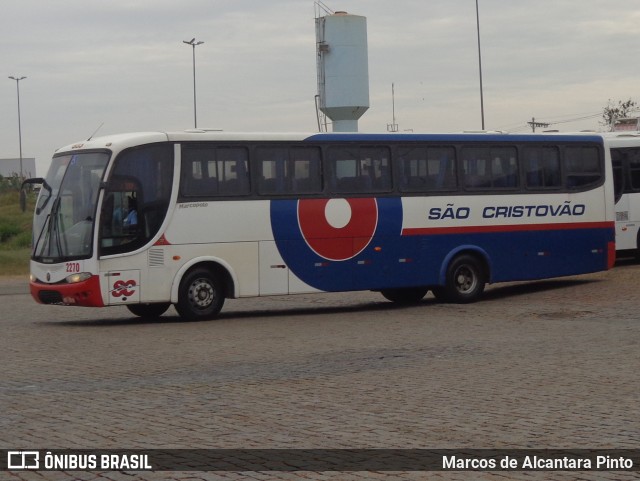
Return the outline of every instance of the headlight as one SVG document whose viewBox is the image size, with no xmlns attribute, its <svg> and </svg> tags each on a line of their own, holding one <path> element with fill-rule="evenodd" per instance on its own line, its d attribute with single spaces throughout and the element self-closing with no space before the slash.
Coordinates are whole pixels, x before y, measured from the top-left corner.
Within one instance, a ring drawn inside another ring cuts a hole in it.
<svg viewBox="0 0 640 481">
<path fill-rule="evenodd" d="M 67 283 L 76 283 L 84 281 L 89 279 L 93 276 L 91 275 L 93 274 L 86 272 L 82 273 L 77 273 L 66 277 L 65 279 Z"/>
</svg>

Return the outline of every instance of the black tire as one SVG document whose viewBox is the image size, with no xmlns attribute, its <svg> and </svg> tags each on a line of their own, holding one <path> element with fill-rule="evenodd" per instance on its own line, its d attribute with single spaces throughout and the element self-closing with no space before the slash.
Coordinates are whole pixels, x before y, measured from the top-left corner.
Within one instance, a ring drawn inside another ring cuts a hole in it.
<svg viewBox="0 0 640 481">
<path fill-rule="evenodd" d="M 420 302 L 428 292 L 428 288 L 424 287 L 415 287 L 413 288 L 401 288 L 380 290 L 381 294 L 388 300 L 398 304 L 411 304 Z"/>
<path fill-rule="evenodd" d="M 189 321 L 205 320 L 215 318 L 220 311 L 224 303 L 225 299 L 223 284 L 219 277 L 209 269 L 201 268 L 196 268 L 184 276 L 180 284 L 178 296 L 178 302 L 175 307 L 182 318 Z"/>
<path fill-rule="evenodd" d="M 142 318 L 147 319 L 151 319 L 158 318 L 167 311 L 171 304 L 169 303 L 152 303 L 150 304 L 131 304 L 126 306 L 131 313 Z"/>
<path fill-rule="evenodd" d="M 487 273 L 482 261 L 481 261 L 474 255 L 463 254 L 453 259 L 454 260 L 448 265 L 444 287 L 434 289 L 434 295 L 439 299 L 454 303 L 469 303 L 474 302 L 479 299 L 483 292 L 487 281 Z"/>
</svg>

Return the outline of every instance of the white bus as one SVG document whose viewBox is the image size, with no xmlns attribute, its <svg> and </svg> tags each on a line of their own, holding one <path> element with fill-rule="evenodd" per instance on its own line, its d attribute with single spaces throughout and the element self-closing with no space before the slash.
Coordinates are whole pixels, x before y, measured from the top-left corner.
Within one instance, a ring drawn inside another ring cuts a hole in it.
<svg viewBox="0 0 640 481">
<path fill-rule="evenodd" d="M 634 253 L 636 257 L 640 257 L 640 132 L 614 132 L 605 134 L 605 142 L 610 151 L 613 166 L 615 191 L 616 233 L 616 247 L 618 251 L 626 251 Z"/>
<path fill-rule="evenodd" d="M 126 305 L 135 316 L 158 317 L 173 303 L 181 317 L 190 320 L 215 318 L 227 298 L 333 291 L 373 290 L 396 302 L 417 302 L 431 289 L 437 298 L 451 302 L 474 302 L 482 293 L 486 283 L 559 277 L 611 269 L 615 257 L 612 167 L 602 136 L 471 134 L 245 134 L 193 131 L 186 132 L 125 134 L 93 139 L 57 150 L 36 203 L 30 287 L 34 300 L 46 304 L 92 306 Z"/>
</svg>

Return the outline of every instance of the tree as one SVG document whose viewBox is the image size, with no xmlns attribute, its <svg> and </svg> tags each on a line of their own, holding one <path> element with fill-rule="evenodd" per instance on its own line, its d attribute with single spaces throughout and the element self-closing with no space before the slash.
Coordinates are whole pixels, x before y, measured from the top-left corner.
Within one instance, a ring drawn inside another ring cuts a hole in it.
<svg viewBox="0 0 640 481">
<path fill-rule="evenodd" d="M 624 101 L 618 100 L 617 105 L 609 98 L 608 105 L 603 109 L 602 118 L 603 118 L 602 125 L 612 127 L 615 120 L 618 119 L 628 117 L 630 112 L 636 110 L 637 102 L 631 99 Z"/>
</svg>

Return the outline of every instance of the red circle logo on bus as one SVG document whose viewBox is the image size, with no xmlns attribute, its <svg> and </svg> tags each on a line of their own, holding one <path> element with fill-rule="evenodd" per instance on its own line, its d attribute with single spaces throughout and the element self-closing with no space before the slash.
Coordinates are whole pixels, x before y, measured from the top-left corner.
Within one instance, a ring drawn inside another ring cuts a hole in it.
<svg viewBox="0 0 640 481">
<path fill-rule="evenodd" d="M 355 198 L 351 199 L 336 198 L 332 199 L 314 199 L 298 200 L 298 221 L 302 235 L 311 249 L 320 256 L 326 259 L 337 261 L 346 260 L 354 257 L 367 247 L 375 233 L 378 221 L 378 208 L 375 198 Z"/>
</svg>

